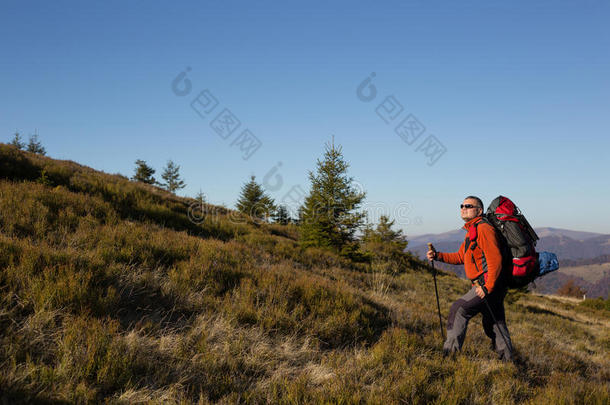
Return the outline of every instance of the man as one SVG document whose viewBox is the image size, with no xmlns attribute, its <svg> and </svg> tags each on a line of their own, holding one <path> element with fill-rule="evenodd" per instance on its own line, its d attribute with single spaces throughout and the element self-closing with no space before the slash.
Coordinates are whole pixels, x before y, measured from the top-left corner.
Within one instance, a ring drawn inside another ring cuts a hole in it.
<svg viewBox="0 0 610 405">
<path fill-rule="evenodd" d="M 502 257 L 495 230 L 492 225 L 482 219 L 483 203 L 478 197 L 468 195 L 460 206 L 461 216 L 465 223 L 464 228 L 467 232 L 465 239 L 458 251 L 454 253 L 440 253 L 432 249 L 428 251 L 427 256 L 429 260 L 436 260 L 452 264 L 464 264 L 466 276 L 473 284 L 472 289 L 460 298 L 451 306 L 447 326 L 447 338 L 444 344 L 443 349 L 445 355 L 452 354 L 461 350 L 465 338 L 468 321 L 477 314 L 481 312 L 483 319 L 483 327 L 486 334 L 492 341 L 492 348 L 497 351 L 501 359 L 512 362 L 512 346 L 506 325 L 503 301 L 506 294 L 506 282 L 502 273 Z M 493 317 L 488 308 L 485 299 L 493 312 Z M 498 324 L 494 325 L 494 316 Z"/>
</svg>

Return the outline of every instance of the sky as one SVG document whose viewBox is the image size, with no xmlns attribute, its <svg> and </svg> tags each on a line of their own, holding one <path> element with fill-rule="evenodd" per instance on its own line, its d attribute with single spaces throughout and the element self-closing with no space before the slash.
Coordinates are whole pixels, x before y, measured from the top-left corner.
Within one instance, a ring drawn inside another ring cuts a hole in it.
<svg viewBox="0 0 610 405">
<path fill-rule="evenodd" d="M 36 132 L 50 157 L 74 161 L 108 173 L 133 175 L 136 159 L 143 159 L 160 174 L 169 159 L 178 164 L 187 186 L 177 194 L 191 196 L 202 190 L 210 203 L 234 207 L 242 186 L 253 174 L 276 202 L 294 210 L 310 186 L 308 175 L 322 156 L 328 141 L 340 145 L 355 186 L 367 193 L 363 208 L 374 223 L 381 214 L 390 216 L 407 236 L 449 231 L 460 227 L 459 205 L 467 194 L 481 197 L 486 205 L 499 194 L 513 199 L 534 227 L 553 227 L 610 234 L 610 216 L 604 206 L 610 199 L 610 23 L 610 3 L 599 0 L 579 1 L 381 1 L 377 2 L 209 1 L 164 2 L 158 1 L 51 2 L 7 1 L 0 2 L 0 142 L 9 142 L 17 130 L 26 138 Z"/>
</svg>

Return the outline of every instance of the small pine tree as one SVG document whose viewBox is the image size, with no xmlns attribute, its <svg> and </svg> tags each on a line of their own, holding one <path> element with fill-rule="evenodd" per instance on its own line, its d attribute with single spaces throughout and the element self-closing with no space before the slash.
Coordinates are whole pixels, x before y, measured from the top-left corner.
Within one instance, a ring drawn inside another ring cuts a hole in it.
<svg viewBox="0 0 610 405">
<path fill-rule="evenodd" d="M 142 182 L 148 184 L 156 184 L 157 182 L 153 176 L 156 170 L 146 164 L 145 160 L 137 159 L 135 162 L 136 166 L 134 175 L 131 180 Z"/>
<path fill-rule="evenodd" d="M 201 189 L 200 189 L 198 193 L 196 194 L 195 199 L 197 203 L 198 207 L 198 209 L 200 209 L 202 213 L 208 211 L 209 207 L 206 207 L 207 202 L 207 198 L 205 194 L 206 193 L 203 193 Z"/>
<path fill-rule="evenodd" d="M 405 249 L 408 243 L 405 236 L 403 234 L 402 230 L 395 231 L 391 229 L 395 222 L 396 221 L 389 221 L 389 217 L 382 215 L 376 228 L 374 229 L 369 225 L 364 231 L 362 239 L 363 242 L 380 243 L 384 243 L 392 245 L 397 250 L 401 252 Z"/>
<path fill-rule="evenodd" d="M 244 184 L 241 191 L 240 197 L 236 205 L 237 209 L 241 212 L 255 219 L 267 219 L 275 209 L 274 202 L 270 197 L 265 194 L 263 188 L 255 180 L 255 176 L 251 176 L 250 182 Z"/>
<path fill-rule="evenodd" d="M 175 164 L 172 160 L 169 160 L 167 164 L 161 177 L 165 182 L 163 185 L 164 188 L 173 193 L 179 189 L 183 189 L 186 185 L 182 179 L 181 180 L 179 172 L 180 166 Z"/>
<path fill-rule="evenodd" d="M 207 202 L 207 198 L 205 194 L 206 193 L 203 193 L 201 189 L 200 189 L 195 198 L 199 203 L 203 205 L 203 204 Z"/>
<path fill-rule="evenodd" d="M 195 203 L 191 203 L 188 209 L 188 213 L 189 219 L 193 222 L 197 224 L 201 224 L 205 221 L 208 214 L 212 213 L 206 203 L 206 198 L 204 193 L 200 189 L 195 198 Z"/>
<path fill-rule="evenodd" d="M 303 246 L 314 246 L 330 248 L 349 256 L 356 246 L 354 235 L 362 224 L 366 213 L 357 212 L 365 196 L 365 192 L 358 192 L 353 185 L 353 178 L 347 176 L 347 169 L 349 165 L 343 158 L 341 147 L 326 143 L 326 149 L 323 160 L 317 160 L 317 173 L 309 172 L 311 187 L 310 194 L 306 197 L 300 221 L 300 241 Z"/>
<path fill-rule="evenodd" d="M 299 206 L 297 211 L 297 215 L 296 218 L 292 221 L 298 226 L 300 226 L 302 223 L 304 215 L 304 206 Z"/>
<path fill-rule="evenodd" d="M 27 145 L 27 149 L 25 149 L 29 152 L 36 153 L 42 155 L 46 155 L 46 151 L 39 140 L 38 141 L 38 136 L 39 135 L 35 134 L 29 137 L 29 141 Z"/>
<path fill-rule="evenodd" d="M 282 225 L 286 225 L 292 222 L 287 209 L 284 205 L 280 205 L 275 212 L 273 218 L 275 222 L 280 224 Z"/>
<path fill-rule="evenodd" d="M 22 138 L 19 132 L 17 131 L 16 131 L 12 140 L 9 144 L 17 148 L 18 149 L 23 150 L 26 145 L 25 144 L 22 140 Z"/>
<path fill-rule="evenodd" d="M 54 184 L 53 183 L 48 176 L 48 174 L 45 168 L 44 167 L 41 171 L 40 177 L 37 180 L 38 183 L 48 186 L 52 186 Z"/>
<path fill-rule="evenodd" d="M 405 270 L 410 255 L 404 251 L 408 243 L 401 230 L 393 231 L 392 227 L 395 221 L 389 221 L 388 217 L 382 215 L 377 226 L 374 228 L 369 223 L 363 231 L 361 250 L 371 257 L 375 267 L 384 272 L 394 274 Z"/>
</svg>

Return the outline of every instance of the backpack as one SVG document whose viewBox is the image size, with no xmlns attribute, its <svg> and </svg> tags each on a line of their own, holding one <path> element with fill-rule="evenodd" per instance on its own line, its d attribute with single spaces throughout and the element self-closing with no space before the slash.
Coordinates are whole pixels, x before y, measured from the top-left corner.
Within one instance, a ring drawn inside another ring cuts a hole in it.
<svg viewBox="0 0 610 405">
<path fill-rule="evenodd" d="M 517 288 L 524 287 L 538 277 L 558 269 L 559 265 L 556 254 L 547 252 L 537 253 L 535 249 L 536 243 L 539 237 L 516 205 L 508 197 L 500 196 L 492 201 L 483 217 L 483 221 L 487 222 L 495 228 L 503 259 L 503 272 L 509 288 Z"/>
</svg>

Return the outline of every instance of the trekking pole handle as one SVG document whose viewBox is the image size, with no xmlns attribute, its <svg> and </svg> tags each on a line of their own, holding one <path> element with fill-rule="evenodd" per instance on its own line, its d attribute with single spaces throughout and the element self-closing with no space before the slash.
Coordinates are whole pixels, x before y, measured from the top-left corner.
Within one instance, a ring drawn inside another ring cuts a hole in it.
<svg viewBox="0 0 610 405">
<path fill-rule="evenodd" d="M 435 254 L 435 258 L 437 252 L 432 243 L 428 243 L 428 249 L 429 251 L 433 251 Z M 434 260 L 429 260 L 432 261 Z"/>
</svg>

